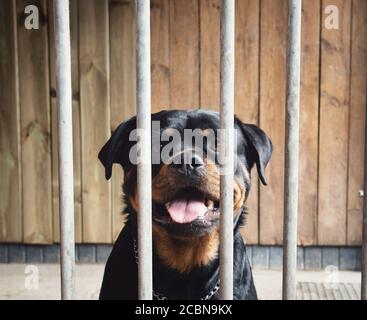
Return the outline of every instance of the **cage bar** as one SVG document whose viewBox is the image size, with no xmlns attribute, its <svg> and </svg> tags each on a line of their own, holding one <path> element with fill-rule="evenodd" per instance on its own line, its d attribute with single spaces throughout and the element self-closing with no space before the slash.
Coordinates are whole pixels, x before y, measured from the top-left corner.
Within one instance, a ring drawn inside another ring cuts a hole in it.
<svg viewBox="0 0 367 320">
<path fill-rule="evenodd" d="M 75 298 L 75 280 L 74 276 L 75 266 L 74 211 L 73 152 L 72 111 L 71 63 L 70 44 L 69 5 L 69 0 L 55 0 L 54 4 L 55 16 L 55 36 L 56 58 L 56 75 L 57 95 L 58 125 L 58 161 L 59 191 L 60 230 L 61 270 L 61 298 L 64 300 L 70 300 Z"/>
<path fill-rule="evenodd" d="M 285 144 L 285 183 L 284 206 L 284 216 L 283 237 L 284 241 L 283 260 L 283 299 L 292 300 L 296 300 L 296 280 L 297 258 L 297 224 L 298 202 L 298 174 L 299 152 L 299 117 L 300 95 L 300 84 L 301 30 L 301 16 L 302 0 L 289 0 L 288 27 L 287 62 L 287 80 L 286 103 L 286 121 Z"/>
<path fill-rule="evenodd" d="M 220 259 L 220 299 L 233 299 L 233 173 L 234 151 L 234 134 L 233 130 L 234 124 L 234 84 L 235 34 L 235 0 L 221 0 L 221 27 L 220 36 L 221 44 L 220 91 L 220 125 L 221 129 L 220 150 L 220 162 L 221 166 L 220 179 Z"/>
<path fill-rule="evenodd" d="M 152 226 L 151 183 L 151 76 L 150 45 L 150 0 L 136 0 L 136 41 L 137 71 L 137 113 L 138 145 L 138 174 L 137 178 L 138 200 L 138 255 L 139 259 L 138 274 L 139 300 L 152 300 Z"/>
</svg>

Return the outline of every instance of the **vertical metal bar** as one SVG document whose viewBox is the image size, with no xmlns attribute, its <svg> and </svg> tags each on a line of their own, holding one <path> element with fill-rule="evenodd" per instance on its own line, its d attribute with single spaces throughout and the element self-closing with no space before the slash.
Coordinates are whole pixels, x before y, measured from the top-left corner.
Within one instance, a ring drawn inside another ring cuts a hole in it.
<svg viewBox="0 0 367 320">
<path fill-rule="evenodd" d="M 137 79 L 137 121 L 139 150 L 138 175 L 137 179 L 138 191 L 138 254 L 139 258 L 138 273 L 139 299 L 144 300 L 152 300 L 152 222 L 151 213 L 152 209 L 151 204 L 151 81 L 150 40 L 150 0 L 136 0 L 136 33 Z"/>
<path fill-rule="evenodd" d="M 72 122 L 72 104 L 71 81 L 70 31 L 69 18 L 69 0 L 55 0 L 55 30 L 56 64 L 57 99 L 58 117 L 58 139 L 59 181 L 59 200 L 60 222 L 61 258 L 61 297 L 68 300 L 74 299 L 75 287 L 74 279 L 75 257 L 74 234 L 74 194 L 73 171 L 73 145 Z"/>
<path fill-rule="evenodd" d="M 221 177 L 220 175 L 220 210 L 221 214 L 220 223 L 220 278 L 221 284 L 220 295 L 221 299 L 233 299 L 233 183 L 234 141 L 233 126 L 234 128 L 234 67 L 235 47 L 234 43 L 235 29 L 235 0 L 221 0 L 221 60 L 220 83 L 220 124 L 222 131 L 220 143 Z"/>
<path fill-rule="evenodd" d="M 362 267 L 361 274 L 361 300 L 367 300 L 367 114 L 366 112 L 365 127 L 365 147 L 364 154 L 365 152 L 364 166 L 364 191 L 363 196 L 364 194 L 363 211 L 363 217 L 362 248 L 362 264 L 361 269 Z"/>
<path fill-rule="evenodd" d="M 296 299 L 296 281 L 297 259 L 297 223 L 298 201 L 298 172 L 299 150 L 299 116 L 300 94 L 300 56 L 301 34 L 301 16 L 302 0 L 289 0 L 288 27 L 287 70 L 286 114 L 285 153 L 285 187 L 284 204 L 285 202 L 284 214 L 283 241 L 284 241 L 283 264 L 283 299 L 292 300 Z"/>
</svg>

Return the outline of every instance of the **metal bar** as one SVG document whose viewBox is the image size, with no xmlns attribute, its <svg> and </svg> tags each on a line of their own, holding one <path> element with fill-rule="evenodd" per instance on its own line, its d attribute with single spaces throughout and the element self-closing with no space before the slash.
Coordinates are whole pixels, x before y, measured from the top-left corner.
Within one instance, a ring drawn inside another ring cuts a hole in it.
<svg viewBox="0 0 367 320">
<path fill-rule="evenodd" d="M 300 94 L 300 61 L 301 29 L 301 16 L 302 0 L 289 0 L 288 27 L 287 69 L 286 117 L 285 150 L 285 171 L 284 218 L 283 237 L 284 241 L 283 264 L 283 299 L 292 300 L 296 300 L 296 281 L 297 259 L 297 223 L 298 201 L 298 173 L 299 151 L 299 116 Z"/>
<path fill-rule="evenodd" d="M 151 203 L 151 76 L 150 45 L 150 0 L 136 0 L 136 31 L 137 81 L 137 120 L 139 151 L 138 174 L 137 178 L 138 192 L 138 255 L 139 259 L 138 272 L 139 300 L 152 300 L 152 219 L 151 214 L 152 210 Z"/>
<path fill-rule="evenodd" d="M 362 267 L 361 278 L 361 300 L 367 300 L 367 114 L 366 112 L 365 125 L 365 147 L 364 154 L 365 152 L 364 167 L 364 190 L 363 194 L 364 198 L 363 207 L 363 222 L 362 245 L 362 264 L 361 269 Z"/>
<path fill-rule="evenodd" d="M 220 279 L 221 283 L 220 294 L 221 299 L 233 299 L 233 173 L 234 151 L 234 136 L 233 132 L 234 122 L 234 83 L 235 33 L 235 0 L 221 0 L 221 59 L 220 82 L 220 125 L 221 129 L 220 152 L 221 173 L 220 180 L 220 210 L 221 214 L 220 223 Z"/>
<path fill-rule="evenodd" d="M 73 171 L 73 145 L 72 122 L 72 103 L 71 80 L 70 30 L 69 19 L 69 0 L 55 0 L 55 35 L 56 57 L 57 109 L 58 107 L 58 157 L 59 165 L 58 169 L 59 179 L 59 197 L 61 256 L 61 295 L 62 299 L 67 300 L 74 299 L 75 295 L 75 281 L 74 277 L 75 259 L 74 232 L 74 194 Z"/>
</svg>

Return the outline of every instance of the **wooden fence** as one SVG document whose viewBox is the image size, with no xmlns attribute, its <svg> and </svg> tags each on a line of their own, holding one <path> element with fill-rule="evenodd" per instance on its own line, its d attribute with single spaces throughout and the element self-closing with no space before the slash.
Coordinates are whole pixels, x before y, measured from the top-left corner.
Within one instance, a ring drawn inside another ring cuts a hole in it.
<svg viewBox="0 0 367 320">
<path fill-rule="evenodd" d="M 357 194 L 363 187 L 364 130 L 366 114 L 367 28 L 367 0 L 304 0 L 302 15 L 302 71 L 299 212 L 299 245 L 357 245 L 361 244 L 362 198 Z M 0 0 L 0 242 L 50 243 L 59 241 L 58 220 L 58 206 L 55 65 L 52 0 Z M 72 66 L 73 91 L 76 241 L 86 243 L 111 243 L 122 227 L 121 168 L 115 167 L 112 182 L 107 182 L 96 154 L 118 124 L 135 113 L 135 36 L 134 3 L 129 0 L 71 0 Z M 245 121 L 257 124 L 269 134 L 274 144 L 274 155 L 267 170 L 269 187 L 259 186 L 255 171 L 253 177 L 254 185 L 249 201 L 248 223 L 243 232 L 249 244 L 281 244 L 284 188 L 285 66 L 287 15 L 287 0 L 236 0 L 236 85 L 235 102 L 237 115 Z M 203 108 L 219 110 L 219 36 L 220 0 L 152 0 L 152 102 L 154 111 L 171 108 Z M 35 4 L 40 10 L 40 30 L 27 30 L 24 26 L 24 10 L 27 4 Z M 326 5 L 336 5 L 339 10 L 339 30 L 330 30 L 325 27 Z"/>
</svg>

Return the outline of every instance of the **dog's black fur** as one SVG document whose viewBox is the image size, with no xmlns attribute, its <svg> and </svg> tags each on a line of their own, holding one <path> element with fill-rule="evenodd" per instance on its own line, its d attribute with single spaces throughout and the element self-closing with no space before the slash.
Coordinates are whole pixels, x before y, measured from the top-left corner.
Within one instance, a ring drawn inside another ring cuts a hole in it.
<svg viewBox="0 0 367 320">
<path fill-rule="evenodd" d="M 129 161 L 129 151 L 135 142 L 129 141 L 129 133 L 136 128 L 136 118 L 134 117 L 119 126 L 99 153 L 99 158 L 104 165 L 107 179 L 111 176 L 113 163 L 118 163 L 123 167 L 125 174 L 125 179 L 123 187 L 126 205 L 125 212 L 129 214 L 128 220 L 115 243 L 106 265 L 104 277 L 99 299 L 137 299 L 137 264 L 134 243 L 136 236 L 136 211 L 132 205 L 131 198 L 136 192 L 136 166 Z M 169 299 L 201 299 L 213 290 L 219 280 L 219 257 L 214 257 L 206 266 L 195 266 L 187 272 L 180 272 L 165 264 L 157 253 L 156 246 L 153 244 L 153 282 L 154 292 Z M 253 125 L 244 124 L 235 117 L 235 127 L 237 131 L 237 165 L 235 169 L 235 177 L 246 190 L 246 201 L 251 184 L 249 179 L 241 168 L 245 166 L 249 173 L 252 168 L 256 164 L 260 180 L 265 184 L 265 168 L 271 156 L 272 150 L 272 143 L 262 130 Z M 234 217 L 234 299 L 257 299 L 252 273 L 246 253 L 246 248 L 239 230 L 245 218 L 245 204 Z M 161 131 L 167 128 L 179 129 L 181 133 L 184 129 L 211 129 L 215 130 L 219 128 L 219 115 L 215 112 L 200 110 L 181 111 L 171 110 L 152 114 L 152 120 L 160 121 Z M 153 223 L 156 223 L 154 217 L 161 214 L 159 207 L 153 205 Z M 157 175 L 162 165 L 152 165 L 152 176 Z M 210 299 L 220 299 L 217 291 Z M 195 236 L 195 227 L 192 232 L 191 236 Z M 213 232 L 209 228 L 206 232 Z"/>
</svg>

